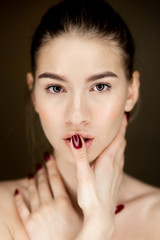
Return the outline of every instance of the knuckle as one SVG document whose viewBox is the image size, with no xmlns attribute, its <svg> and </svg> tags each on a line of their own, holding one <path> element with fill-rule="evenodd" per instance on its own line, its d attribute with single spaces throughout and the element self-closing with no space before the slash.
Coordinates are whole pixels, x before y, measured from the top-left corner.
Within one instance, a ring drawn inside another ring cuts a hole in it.
<svg viewBox="0 0 160 240">
<path fill-rule="evenodd" d="M 39 178 L 45 175 L 45 171 L 43 167 L 42 169 L 38 170 L 37 175 L 38 179 Z"/>
<path fill-rule="evenodd" d="M 39 220 L 41 217 L 41 212 L 38 210 L 37 209 L 34 213 L 33 215 L 32 213 L 32 218 L 30 219 L 29 223 L 31 226 L 33 222 L 34 225 L 34 222 L 40 221 Z"/>
<path fill-rule="evenodd" d="M 50 182 L 55 182 L 59 181 L 59 176 L 57 174 L 53 173 L 52 172 L 49 176 L 50 180 Z"/>
<path fill-rule="evenodd" d="M 44 213 L 46 213 L 50 210 L 51 206 L 50 202 L 46 202 L 42 204 L 44 205 L 41 206 L 41 211 Z"/>
<path fill-rule="evenodd" d="M 57 171 L 57 168 L 55 160 L 51 159 L 51 160 L 47 162 L 47 168 L 49 172 L 52 171 Z"/>
<path fill-rule="evenodd" d="M 29 187 L 28 188 L 29 192 L 34 193 L 36 189 L 36 185 L 35 184 L 30 182 Z"/>
<path fill-rule="evenodd" d="M 40 178 L 38 182 L 41 187 L 46 187 L 47 183 L 46 179 L 45 178 L 41 178 L 41 180 Z"/>
<path fill-rule="evenodd" d="M 76 158 L 78 158 L 76 159 L 80 162 L 86 162 L 86 153 L 84 151 L 80 151 Z"/>
<path fill-rule="evenodd" d="M 41 167 L 41 168 L 37 170 L 36 176 L 39 178 L 41 176 L 45 174 L 45 170 L 44 167 Z"/>
<path fill-rule="evenodd" d="M 33 202 L 36 198 L 37 200 L 37 192 L 35 191 L 30 191 L 30 195 L 32 196 L 32 200 Z"/>
</svg>

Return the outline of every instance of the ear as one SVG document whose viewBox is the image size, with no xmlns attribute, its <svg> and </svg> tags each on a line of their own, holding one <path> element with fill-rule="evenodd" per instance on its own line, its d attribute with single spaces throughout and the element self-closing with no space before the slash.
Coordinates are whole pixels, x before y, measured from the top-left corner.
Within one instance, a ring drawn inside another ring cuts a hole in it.
<svg viewBox="0 0 160 240">
<path fill-rule="evenodd" d="M 34 85 L 34 79 L 32 73 L 28 72 L 26 76 L 27 83 L 29 91 L 30 91 L 31 96 L 31 100 L 34 106 L 36 112 L 36 103 L 33 89 Z"/>
<path fill-rule="evenodd" d="M 33 90 L 33 86 L 34 80 L 33 76 L 31 72 L 28 72 L 26 75 L 26 77 L 28 88 L 30 92 Z"/>
<path fill-rule="evenodd" d="M 140 75 L 138 71 L 134 71 L 132 75 L 132 80 L 130 84 L 129 82 L 128 89 L 128 94 L 125 106 L 125 110 L 126 112 L 130 112 L 134 107 L 139 97 L 139 92 L 140 82 L 139 78 L 140 80 Z"/>
</svg>

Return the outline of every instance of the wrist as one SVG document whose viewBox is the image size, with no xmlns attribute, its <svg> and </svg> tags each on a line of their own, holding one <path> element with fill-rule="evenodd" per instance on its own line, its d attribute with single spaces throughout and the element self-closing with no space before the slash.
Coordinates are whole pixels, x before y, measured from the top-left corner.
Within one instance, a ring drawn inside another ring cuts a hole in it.
<svg viewBox="0 0 160 240">
<path fill-rule="evenodd" d="M 86 240 L 90 239 L 95 240 L 99 239 L 104 240 L 110 240 L 113 233 L 114 226 L 113 222 L 109 222 L 107 223 L 103 221 L 102 220 L 102 219 L 93 218 L 91 219 L 84 220 L 84 222 L 81 230 L 79 234 L 75 240 Z"/>
</svg>

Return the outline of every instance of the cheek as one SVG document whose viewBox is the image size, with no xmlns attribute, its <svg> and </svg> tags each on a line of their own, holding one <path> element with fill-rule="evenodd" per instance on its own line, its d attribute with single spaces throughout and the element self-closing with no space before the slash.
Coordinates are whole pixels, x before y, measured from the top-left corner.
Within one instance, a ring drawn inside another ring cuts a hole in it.
<svg viewBox="0 0 160 240">
<path fill-rule="evenodd" d="M 54 104 L 54 103 L 51 96 L 48 96 L 45 92 L 44 94 L 39 86 L 38 85 L 35 92 L 35 96 L 36 110 L 39 115 L 40 119 L 42 124 L 47 126 L 48 125 L 54 121 L 55 122 L 58 117 L 59 112 L 57 110 L 59 109 L 56 109 L 57 104 Z"/>
<path fill-rule="evenodd" d="M 113 99 L 109 99 L 105 104 L 103 102 L 103 105 L 95 110 L 95 113 L 98 117 L 99 121 L 101 121 L 108 125 L 112 125 L 114 128 L 114 123 L 122 119 L 123 113 L 124 115 L 125 103 L 125 98 L 121 99 L 123 98 L 114 97 Z"/>
<path fill-rule="evenodd" d="M 39 115 L 40 120 L 42 127 L 43 130 L 45 134 L 49 141 L 50 141 L 53 136 L 53 132 L 56 132 L 59 128 L 60 122 L 62 118 L 61 116 L 60 118 L 60 112 L 58 108 L 57 109 L 50 100 L 48 101 L 47 101 L 41 97 L 42 98 L 36 98 L 40 101 L 37 101 L 37 112 Z M 40 99 L 42 100 L 39 100 Z"/>
<path fill-rule="evenodd" d="M 98 118 L 97 120 L 99 123 L 100 131 L 103 135 L 103 139 L 106 146 L 107 145 L 111 142 L 118 132 L 120 128 L 122 120 L 124 115 L 125 103 L 125 98 L 120 100 L 116 99 L 116 101 L 111 101 L 103 107 L 103 111 L 100 111 L 99 109 L 98 116 L 97 114 Z"/>
<path fill-rule="evenodd" d="M 42 107 L 39 111 L 39 115 L 42 128 L 45 135 L 48 140 L 53 147 L 54 147 L 58 144 L 57 139 L 61 139 L 58 137 L 60 136 L 61 128 L 61 120 L 62 118 L 55 112 L 57 111 L 50 111 L 50 109 L 42 109 Z"/>
</svg>

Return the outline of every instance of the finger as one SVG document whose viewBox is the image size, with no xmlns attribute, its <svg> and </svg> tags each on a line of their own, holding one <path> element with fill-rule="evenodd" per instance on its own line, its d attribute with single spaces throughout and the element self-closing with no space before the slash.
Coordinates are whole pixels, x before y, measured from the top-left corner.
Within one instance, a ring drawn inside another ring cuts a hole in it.
<svg viewBox="0 0 160 240">
<path fill-rule="evenodd" d="M 117 135 L 116 136 L 111 144 L 110 143 L 109 150 L 110 152 L 118 150 L 122 137 L 124 139 L 126 131 L 127 121 L 125 114 L 124 117 L 123 117 L 121 125 Z"/>
<path fill-rule="evenodd" d="M 24 201 L 24 200 L 21 194 L 18 189 L 16 189 L 14 194 L 14 198 L 17 210 L 20 217 L 23 223 L 24 225 L 26 221 L 30 214 L 30 212 Z"/>
<path fill-rule="evenodd" d="M 106 154 L 106 157 L 100 160 L 96 165 L 94 170 L 96 175 L 96 180 L 97 178 L 98 182 L 103 184 L 109 176 L 111 176 L 114 171 L 115 177 L 117 173 L 121 173 L 122 170 L 124 165 L 124 151 L 126 144 L 126 142 L 123 138 L 122 141 L 120 143 L 119 148 L 117 153 L 115 153 L 115 156 L 111 157 Z"/>
<path fill-rule="evenodd" d="M 117 189 L 117 193 L 118 193 L 119 187 L 120 187 L 123 175 L 124 159 L 124 152 L 126 145 L 126 140 L 124 139 L 121 143 L 120 148 L 118 152 L 115 160 L 117 161 L 114 162 L 114 166 L 116 171 L 115 172 L 115 177 L 114 177 L 116 189 Z"/>
<path fill-rule="evenodd" d="M 105 148 L 96 161 L 94 168 L 94 172 L 96 173 L 97 177 L 102 178 L 101 174 L 103 173 L 101 172 L 105 172 L 107 171 L 109 173 L 116 163 L 116 159 L 118 162 L 119 156 L 119 151 L 121 156 L 124 149 L 125 148 L 121 148 L 123 140 L 124 142 L 125 140 L 125 133 L 127 124 L 127 120 L 125 115 L 124 114 L 120 128 L 117 134 L 110 144 L 110 145 Z M 123 162 L 121 165 L 123 166 Z"/>
<path fill-rule="evenodd" d="M 67 198 L 69 199 L 68 195 L 66 191 L 65 186 L 62 179 L 57 166 L 56 163 L 56 162 L 52 156 L 50 154 L 47 160 L 46 165 L 48 173 L 48 177 L 49 181 L 52 191 L 53 194 L 55 199 L 58 199 L 56 198 L 62 197 L 67 199 Z"/>
<path fill-rule="evenodd" d="M 126 146 L 126 141 L 125 138 L 122 142 L 118 152 L 117 151 L 116 160 L 115 158 L 116 162 L 115 160 L 116 164 L 119 163 L 120 167 L 122 167 L 123 169 L 124 163 L 124 154 Z"/>
<path fill-rule="evenodd" d="M 41 203 L 45 203 L 50 201 L 52 198 L 52 194 L 50 190 L 49 184 L 47 179 L 46 170 L 42 166 L 40 163 L 38 168 L 37 175 L 37 183 L 38 189 L 40 200 Z"/>
<path fill-rule="evenodd" d="M 126 128 L 127 124 L 127 120 L 125 115 L 124 114 L 120 128 L 117 134 L 113 140 L 107 148 L 105 149 L 104 150 L 100 155 L 100 159 L 102 156 L 102 158 L 106 156 L 106 152 L 107 150 L 107 155 L 110 157 L 114 157 L 115 159 L 115 154 L 117 153 L 120 148 L 121 143 L 125 136 Z"/>
<path fill-rule="evenodd" d="M 82 180 L 86 178 L 88 179 L 89 176 L 91 172 L 91 168 L 90 168 L 87 156 L 87 152 L 86 148 L 85 143 L 82 137 L 78 135 L 73 135 L 71 139 L 71 147 L 74 158 L 76 163 L 77 171 L 77 176 L 79 180 Z M 79 149 L 78 147 L 79 145 Z"/>
<path fill-rule="evenodd" d="M 36 184 L 35 179 L 33 175 L 33 174 L 30 173 L 28 176 L 28 188 L 29 196 L 29 200 L 31 211 L 32 212 L 33 212 L 39 208 L 40 204 L 40 200 L 39 195 Z"/>
</svg>

